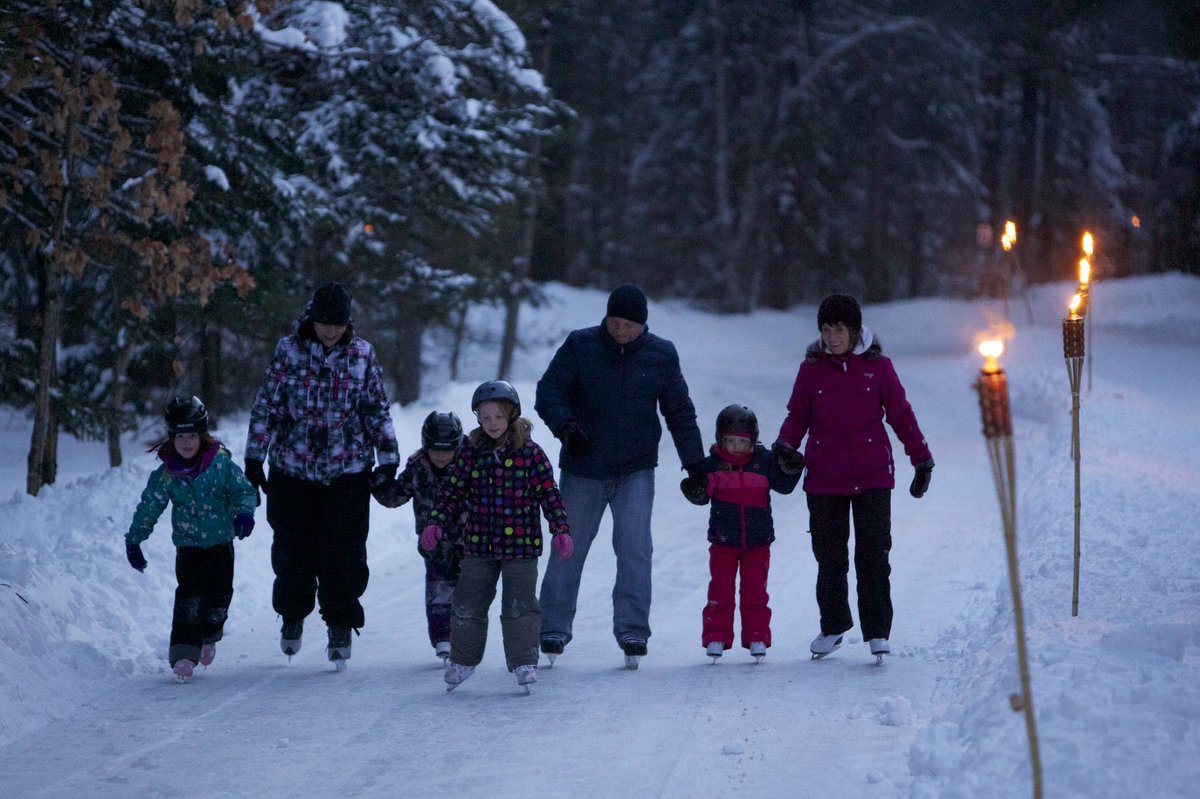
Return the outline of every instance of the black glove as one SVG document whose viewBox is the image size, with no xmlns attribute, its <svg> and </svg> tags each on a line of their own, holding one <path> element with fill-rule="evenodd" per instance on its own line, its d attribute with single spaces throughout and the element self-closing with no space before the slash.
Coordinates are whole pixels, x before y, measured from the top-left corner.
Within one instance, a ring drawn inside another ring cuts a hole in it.
<svg viewBox="0 0 1200 799">
<path fill-rule="evenodd" d="M 935 464 L 933 458 L 915 465 L 915 474 L 909 489 L 911 496 L 918 499 L 922 497 L 928 489 L 930 484 L 932 471 Z"/>
<path fill-rule="evenodd" d="M 393 464 L 380 465 L 375 468 L 370 476 L 369 481 L 370 488 L 373 490 L 393 481 L 398 470 L 398 463 L 391 463 Z"/>
<path fill-rule="evenodd" d="M 147 565 L 147 561 L 141 549 L 140 545 L 131 543 L 126 540 L 126 555 L 130 566 L 139 572 L 144 572 Z"/>
<path fill-rule="evenodd" d="M 256 490 L 261 490 L 262 494 L 267 494 L 267 478 L 264 471 L 263 462 L 257 459 L 246 458 L 244 472 L 248 480 Z"/>
<path fill-rule="evenodd" d="M 255 518 L 253 514 L 247 513 L 242 513 L 235 516 L 233 527 L 236 538 L 241 539 L 247 538 L 251 533 L 255 524 Z"/>
<path fill-rule="evenodd" d="M 680 489 L 687 500 L 693 504 L 702 506 L 708 503 L 707 487 L 707 481 L 705 477 L 699 477 L 689 476 L 682 479 L 680 483 Z"/>
<path fill-rule="evenodd" d="M 563 447 L 569 454 L 579 456 L 587 455 L 592 447 L 592 440 L 583 428 L 575 420 L 568 420 L 559 428 L 558 437 L 563 443 Z"/>
<path fill-rule="evenodd" d="M 786 474 L 793 475 L 799 474 L 805 469 L 805 459 L 802 453 L 782 441 L 776 441 L 771 448 L 779 468 Z"/>
</svg>

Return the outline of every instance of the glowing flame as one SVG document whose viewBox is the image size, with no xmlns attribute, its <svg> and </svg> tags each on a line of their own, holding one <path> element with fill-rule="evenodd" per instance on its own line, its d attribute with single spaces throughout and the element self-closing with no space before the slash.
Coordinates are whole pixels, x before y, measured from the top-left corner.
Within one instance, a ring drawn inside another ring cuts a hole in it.
<svg viewBox="0 0 1200 799">
<path fill-rule="evenodd" d="M 373 224 L 369 223 L 363 225 L 363 233 L 369 236 L 374 234 L 375 230 Z"/>
<path fill-rule="evenodd" d="M 1079 282 L 1082 286 L 1086 286 L 1090 279 L 1091 267 L 1087 258 L 1080 258 L 1079 267 Z"/>
<path fill-rule="evenodd" d="M 1140 228 L 1141 224 L 1140 217 L 1136 215 L 1131 218 L 1131 225 L 1135 228 Z"/>
<path fill-rule="evenodd" d="M 1082 238 L 1082 249 L 1085 255 L 1090 258 L 1094 253 L 1094 239 L 1092 233 L 1088 231 L 1085 231 Z"/>
<path fill-rule="evenodd" d="M 1015 221 L 1008 220 L 1005 224 L 1004 236 L 1008 238 L 1011 242 L 1015 244 L 1017 237 L 1017 231 Z"/>
<path fill-rule="evenodd" d="M 1082 304 L 1082 294 L 1076 291 L 1069 303 L 1069 311 L 1072 318 L 1077 317 L 1079 308 Z"/>
<path fill-rule="evenodd" d="M 998 357 L 1004 352 L 1004 345 L 1002 340 L 996 339 L 982 341 L 978 346 L 978 350 L 985 358 L 985 363 L 983 369 L 984 373 L 993 373 L 999 371 Z"/>
</svg>

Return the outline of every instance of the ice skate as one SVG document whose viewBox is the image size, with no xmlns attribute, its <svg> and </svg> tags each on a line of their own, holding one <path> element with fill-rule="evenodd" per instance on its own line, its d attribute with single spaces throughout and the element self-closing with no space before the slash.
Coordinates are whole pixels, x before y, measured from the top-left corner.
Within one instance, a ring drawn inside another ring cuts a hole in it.
<svg viewBox="0 0 1200 799">
<path fill-rule="evenodd" d="M 548 663 L 547 668 L 553 667 L 556 658 L 563 653 L 565 646 L 564 642 L 560 639 L 556 638 L 546 638 L 541 641 L 540 649 L 543 654 L 547 655 Z"/>
<path fill-rule="evenodd" d="M 751 643 L 749 648 L 750 654 L 754 659 L 756 665 L 761 663 L 765 657 L 767 650 L 765 643 L 757 641 Z"/>
<path fill-rule="evenodd" d="M 289 659 L 300 651 L 303 628 L 303 620 L 289 622 L 285 620 L 281 629 L 280 646 L 282 651 Z"/>
<path fill-rule="evenodd" d="M 442 661 L 444 666 L 448 662 L 451 652 L 451 643 L 448 641 L 440 641 L 435 644 L 435 653 Z"/>
<path fill-rule="evenodd" d="M 450 660 L 447 664 L 444 674 L 444 680 L 447 684 L 447 692 L 452 691 L 473 674 L 475 668 L 470 666 L 465 666 Z"/>
<path fill-rule="evenodd" d="M 336 627 L 330 626 L 328 632 L 327 657 L 339 672 L 344 670 L 351 655 L 351 648 L 352 644 L 351 627 Z"/>
<path fill-rule="evenodd" d="M 538 682 L 537 665 L 520 665 L 514 671 L 516 677 L 518 686 L 522 687 L 527 696 L 531 693 L 529 686 L 534 683 Z"/>
<path fill-rule="evenodd" d="M 174 675 L 174 678 L 177 683 L 186 683 L 192 678 L 195 665 L 191 660 L 183 659 L 176 662 L 172 670 Z"/>
<path fill-rule="evenodd" d="M 199 664 L 206 668 L 213 663 L 215 656 L 215 643 L 204 643 L 200 651 Z"/>
<path fill-rule="evenodd" d="M 812 654 L 812 659 L 820 659 L 830 654 L 834 651 L 839 648 L 843 640 L 843 634 L 825 635 L 823 633 L 814 638 L 810 646 L 810 651 Z"/>
<path fill-rule="evenodd" d="M 638 670 L 641 658 L 647 654 L 647 643 L 642 639 L 631 639 L 622 640 L 621 647 L 625 656 L 625 668 L 628 670 Z"/>
<path fill-rule="evenodd" d="M 875 661 L 876 665 L 882 665 L 884 661 L 884 656 L 891 653 L 890 646 L 888 640 L 883 638 L 874 638 L 869 641 L 870 653 L 876 657 Z"/>
<path fill-rule="evenodd" d="M 723 643 L 718 641 L 713 641 L 708 644 L 706 648 L 706 655 L 712 659 L 712 663 L 716 663 L 718 659 L 722 656 L 724 649 Z"/>
</svg>

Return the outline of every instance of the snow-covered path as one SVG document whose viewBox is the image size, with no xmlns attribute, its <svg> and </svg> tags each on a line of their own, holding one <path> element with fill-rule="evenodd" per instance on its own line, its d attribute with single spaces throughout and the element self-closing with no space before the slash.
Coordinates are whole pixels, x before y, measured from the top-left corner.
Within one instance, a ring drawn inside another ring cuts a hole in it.
<svg viewBox="0 0 1200 799">
<path fill-rule="evenodd" d="M 526 697 L 504 669 L 496 623 L 482 667 L 460 688 L 448 695 L 424 631 L 422 571 L 409 510 L 373 509 L 366 624 L 347 671 L 338 675 L 323 657 L 324 625 L 311 616 L 302 651 L 289 663 L 278 651 L 278 622 L 270 608 L 269 530 L 261 509 L 256 534 L 238 545 L 236 595 L 215 665 L 183 687 L 170 681 L 163 658 L 169 629 L 172 551 L 165 521 L 146 547 L 151 567 L 140 576 L 125 565 L 119 540 L 152 462 L 130 445 L 127 466 L 60 483 L 35 500 L 17 493 L 0 507 L 15 532 L 0 539 L 0 610 L 0 796 L 172 796 L 195 790 L 223 796 L 451 796 L 756 797 L 1029 796 L 1030 780 L 1023 718 L 1007 709 L 1017 679 L 1003 542 L 972 382 L 979 362 L 970 345 L 992 309 L 967 303 L 929 299 L 866 309 L 894 361 L 938 461 L 931 490 L 919 503 L 906 495 L 912 467 L 901 464 L 893 504 L 894 653 L 878 668 L 853 630 L 839 653 L 813 662 L 806 651 L 817 622 L 803 493 L 774 499 L 779 538 L 772 550 L 773 649 L 759 667 L 740 649 L 710 665 L 698 642 L 707 580 L 706 514 L 680 497 L 676 455 L 663 444 L 655 519 L 655 589 L 650 654 L 637 672 L 625 671 L 610 632 L 613 560 L 604 529 L 585 570 L 575 642 Z M 1080 619 L 1071 619 L 1069 397 L 1057 322 L 1064 286 L 1043 287 L 1035 297 L 1040 326 L 1019 329 L 1006 357 L 1017 421 L 1019 530 L 1047 796 L 1184 796 L 1200 777 L 1192 752 L 1200 745 L 1199 546 L 1188 525 L 1200 496 L 1200 417 L 1194 409 L 1200 374 L 1195 337 L 1165 335 L 1200 318 L 1200 281 L 1171 277 L 1101 286 L 1095 304 L 1120 298 L 1135 308 L 1097 325 L 1095 389 L 1084 397 L 1085 544 Z M 742 401 L 758 411 L 763 440 L 773 440 L 803 347 L 815 336 L 812 308 L 721 319 L 669 304 L 651 306 L 651 328 L 677 342 L 707 440 L 718 409 Z M 534 382 L 565 330 L 600 319 L 604 294 L 552 287 L 552 304 L 523 318 L 529 344 L 515 381 L 531 413 Z M 395 416 L 403 450 L 415 448 L 420 419 L 433 407 L 465 410 L 474 380 L 450 385 Z M 239 459 L 245 420 L 231 420 L 224 434 Z M 491 355 L 479 354 L 463 373 L 489 377 Z M 19 453 L 22 423 L 10 420 L 3 438 Z M 556 449 L 539 423 L 534 437 Z"/>
</svg>

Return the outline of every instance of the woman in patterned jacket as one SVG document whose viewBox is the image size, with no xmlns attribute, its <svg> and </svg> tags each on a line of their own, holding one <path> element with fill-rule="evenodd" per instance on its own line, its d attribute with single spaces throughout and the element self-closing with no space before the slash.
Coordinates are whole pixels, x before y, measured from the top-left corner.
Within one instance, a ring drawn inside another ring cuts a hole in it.
<svg viewBox="0 0 1200 799">
<path fill-rule="evenodd" d="M 364 626 L 364 611 L 360 601 L 368 583 L 367 547 L 372 467 L 378 462 L 379 479 L 392 479 L 398 467 L 398 449 L 380 367 L 373 346 L 354 332 L 349 291 L 335 282 L 317 288 L 294 333 L 279 340 L 252 409 L 245 453 L 246 477 L 267 495 L 267 519 L 274 532 L 271 555 L 274 572 L 273 607 L 282 619 L 280 647 L 289 658 L 300 650 L 304 621 L 317 604 L 328 631 L 327 657 L 341 671 L 351 653 L 351 632 Z M 265 474 L 264 463 L 269 457 L 270 471 Z"/>
<path fill-rule="evenodd" d="M 470 445 L 462 448 L 420 539 L 422 549 L 432 552 L 443 535 L 443 526 L 466 512 L 466 522 L 462 530 L 463 558 L 452 607 L 451 654 L 444 676 L 451 690 L 471 675 L 483 656 L 488 628 L 488 611 L 495 596 L 497 579 L 503 583 L 501 622 L 507 666 L 522 687 L 536 682 L 541 614 L 536 594 L 538 561 L 543 543 L 539 511 L 546 516 L 557 555 L 569 559 L 573 549 L 566 513 L 550 462 L 541 447 L 530 439 L 531 423 L 520 416 L 520 399 L 515 389 L 508 382 L 498 380 L 483 383 L 473 393 L 472 406 L 480 425 L 469 434 Z"/>
</svg>

